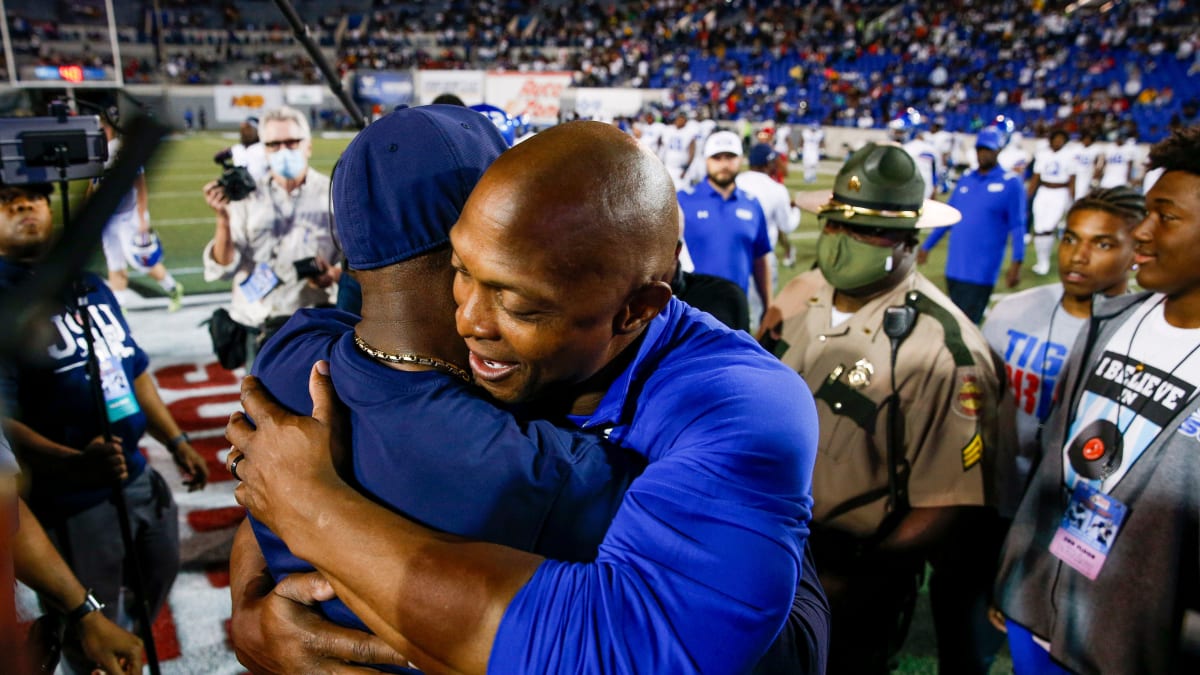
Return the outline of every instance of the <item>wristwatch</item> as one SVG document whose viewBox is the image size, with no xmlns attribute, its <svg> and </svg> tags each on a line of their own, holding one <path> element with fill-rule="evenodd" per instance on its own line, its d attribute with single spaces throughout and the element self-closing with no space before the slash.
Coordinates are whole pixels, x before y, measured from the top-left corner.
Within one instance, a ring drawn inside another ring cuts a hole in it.
<svg viewBox="0 0 1200 675">
<path fill-rule="evenodd" d="M 87 589 L 86 597 L 82 603 L 66 614 L 66 620 L 69 625 L 76 623 L 89 613 L 103 609 L 106 606 L 95 597 L 91 589 Z"/>
<path fill-rule="evenodd" d="M 180 444 L 186 442 L 190 442 L 190 438 L 186 432 L 181 432 L 180 434 L 168 440 L 167 445 L 168 451 L 175 452 Z"/>
</svg>

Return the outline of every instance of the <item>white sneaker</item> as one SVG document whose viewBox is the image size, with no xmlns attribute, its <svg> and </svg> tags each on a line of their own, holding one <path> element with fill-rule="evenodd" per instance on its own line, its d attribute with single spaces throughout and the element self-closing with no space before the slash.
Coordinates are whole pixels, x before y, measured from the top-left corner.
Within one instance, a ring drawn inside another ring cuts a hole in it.
<svg viewBox="0 0 1200 675">
<path fill-rule="evenodd" d="M 1036 275 L 1043 276 L 1047 275 L 1050 271 L 1050 266 L 1049 262 L 1042 264 L 1035 264 L 1032 268 L 1032 272 Z"/>
</svg>

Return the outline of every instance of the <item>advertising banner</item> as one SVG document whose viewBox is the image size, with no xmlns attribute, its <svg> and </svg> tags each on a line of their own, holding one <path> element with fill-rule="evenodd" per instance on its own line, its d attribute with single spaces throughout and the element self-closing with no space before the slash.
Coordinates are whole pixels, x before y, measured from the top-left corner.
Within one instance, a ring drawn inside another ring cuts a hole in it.
<svg viewBox="0 0 1200 675">
<path fill-rule="evenodd" d="M 324 86 L 314 85 L 284 85 L 284 97 L 287 104 L 292 106 L 307 105 L 319 105 L 323 102 L 326 89 Z"/>
<path fill-rule="evenodd" d="M 512 116 L 523 116 L 527 122 L 536 126 L 558 123 L 561 96 L 571 82 L 572 72 L 552 72 L 528 73 L 489 71 L 485 83 L 485 102 L 504 109 Z"/>
<path fill-rule="evenodd" d="M 414 86 L 412 74 L 408 71 L 360 71 L 355 72 L 355 79 L 354 92 L 356 100 L 363 103 L 380 105 L 386 107 L 411 104 L 413 100 Z"/>
<path fill-rule="evenodd" d="M 417 89 L 417 98 L 420 104 L 430 104 L 438 96 L 446 93 L 457 95 L 468 106 L 484 103 L 484 88 L 485 72 L 480 70 L 419 70 L 416 77 Z"/>
<path fill-rule="evenodd" d="M 213 87 L 215 117 L 218 122 L 242 122 L 249 116 L 260 116 L 267 110 L 284 105 L 283 87 L 277 86 L 235 85 L 228 86 L 222 85 Z"/>
<path fill-rule="evenodd" d="M 582 118 L 609 121 L 617 117 L 633 117 L 639 114 L 646 104 L 652 101 L 658 103 L 662 100 L 661 90 L 647 90 L 632 88 L 572 88 L 565 91 L 563 104 L 565 109 L 572 110 Z"/>
</svg>

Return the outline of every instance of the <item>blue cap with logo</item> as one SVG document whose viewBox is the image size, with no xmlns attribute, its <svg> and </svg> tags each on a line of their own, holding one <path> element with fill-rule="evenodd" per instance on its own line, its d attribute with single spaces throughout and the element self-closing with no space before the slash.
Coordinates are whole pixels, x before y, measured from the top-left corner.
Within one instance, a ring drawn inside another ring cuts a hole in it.
<svg viewBox="0 0 1200 675">
<path fill-rule="evenodd" d="M 976 147 L 980 147 L 996 151 L 1001 150 L 1005 144 L 1004 136 L 1001 130 L 993 126 L 989 126 L 980 130 L 977 136 L 976 143 Z"/>
<path fill-rule="evenodd" d="M 777 159 L 778 153 L 769 145 L 760 143 L 753 146 L 748 155 L 748 162 L 749 166 L 766 166 Z"/>
<path fill-rule="evenodd" d="M 509 146 L 511 146 L 515 143 L 517 123 L 505 110 L 496 106 L 484 103 L 470 106 L 470 109 L 486 116 L 497 128 Z"/>
<path fill-rule="evenodd" d="M 337 235 L 349 265 L 352 269 L 367 270 L 388 266 L 428 252 L 448 243 L 450 230 L 483 172 L 508 147 L 496 127 L 474 110 L 452 105 L 432 105 L 399 109 L 377 120 L 357 135 L 346 148 L 334 171 L 332 185 L 332 198 Z"/>
</svg>

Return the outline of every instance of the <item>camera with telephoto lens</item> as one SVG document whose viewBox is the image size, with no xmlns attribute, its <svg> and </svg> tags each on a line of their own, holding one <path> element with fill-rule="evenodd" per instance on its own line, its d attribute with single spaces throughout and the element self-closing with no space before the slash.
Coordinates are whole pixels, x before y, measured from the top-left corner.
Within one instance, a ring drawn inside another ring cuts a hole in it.
<svg viewBox="0 0 1200 675">
<path fill-rule="evenodd" d="M 245 198 L 256 189 L 256 184 L 254 179 L 245 167 L 234 165 L 232 161 L 232 153 L 227 150 L 214 156 L 214 161 L 223 167 L 224 171 L 216 182 L 223 190 L 227 198 L 231 201 L 238 201 Z"/>
</svg>

